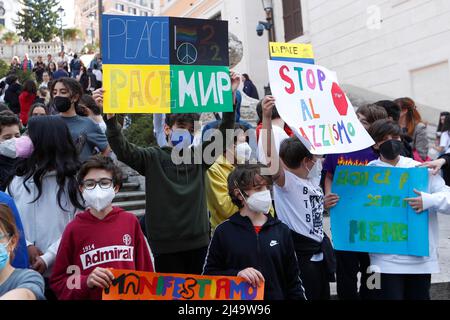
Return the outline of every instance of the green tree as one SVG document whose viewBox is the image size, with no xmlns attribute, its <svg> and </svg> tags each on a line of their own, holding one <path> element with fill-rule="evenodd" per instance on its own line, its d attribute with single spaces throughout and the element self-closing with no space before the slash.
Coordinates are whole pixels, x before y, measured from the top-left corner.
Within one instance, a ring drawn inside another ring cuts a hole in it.
<svg viewBox="0 0 450 320">
<path fill-rule="evenodd" d="M 6 76 L 9 72 L 10 68 L 9 64 L 4 61 L 5 60 L 0 59 L 0 78 L 2 78 Z"/>
<path fill-rule="evenodd" d="M 153 116 L 149 114 L 132 114 L 131 117 L 131 126 L 125 130 L 124 129 L 124 134 L 130 142 L 138 146 L 143 147 L 156 146 L 156 140 L 153 133 Z"/>
<path fill-rule="evenodd" d="M 22 12 L 18 12 L 18 19 L 15 23 L 19 35 L 26 39 L 31 39 L 32 42 L 38 42 L 42 39 L 47 42 L 51 40 L 58 31 L 57 24 L 59 16 L 55 8 L 59 5 L 59 0 L 20 0 L 23 6 Z"/>
</svg>

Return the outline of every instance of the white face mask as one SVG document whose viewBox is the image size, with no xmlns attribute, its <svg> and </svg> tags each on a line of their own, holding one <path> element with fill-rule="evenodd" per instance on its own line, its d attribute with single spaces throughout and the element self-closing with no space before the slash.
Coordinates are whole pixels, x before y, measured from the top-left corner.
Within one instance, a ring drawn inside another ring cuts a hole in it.
<svg viewBox="0 0 450 320">
<path fill-rule="evenodd" d="M 322 170 L 322 162 L 320 159 L 316 159 L 316 161 L 311 169 L 308 169 L 307 165 L 306 168 L 308 171 L 309 172 L 307 178 L 310 180 L 320 178 Z"/>
<path fill-rule="evenodd" d="M 250 160 L 251 156 L 252 150 L 250 146 L 247 142 L 239 144 L 236 147 L 236 159 L 238 164 L 242 164 Z"/>
<path fill-rule="evenodd" d="M 111 204 L 115 196 L 115 192 L 113 186 L 107 189 L 103 189 L 98 185 L 93 189 L 89 190 L 85 189 L 82 194 L 84 199 L 87 206 L 92 208 L 96 210 L 96 211 L 100 211 L 107 207 L 107 206 Z"/>
<path fill-rule="evenodd" d="M 246 201 L 249 208 L 251 210 L 258 213 L 262 213 L 267 214 L 270 209 L 272 202 L 272 200 L 271 195 L 269 190 L 264 190 L 266 191 L 257 192 L 251 195 Z"/>
</svg>

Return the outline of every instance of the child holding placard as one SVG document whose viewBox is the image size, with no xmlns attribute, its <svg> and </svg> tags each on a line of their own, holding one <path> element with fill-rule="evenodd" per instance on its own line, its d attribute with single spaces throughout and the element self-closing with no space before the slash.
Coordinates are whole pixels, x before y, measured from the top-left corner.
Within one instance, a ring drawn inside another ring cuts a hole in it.
<svg viewBox="0 0 450 320">
<path fill-rule="evenodd" d="M 262 138 L 267 137 L 263 144 L 266 157 L 271 164 L 269 170 L 275 182 L 274 191 L 275 208 L 279 219 L 290 227 L 304 285 L 306 297 L 311 300 L 330 299 L 330 291 L 329 282 L 334 281 L 335 259 L 331 242 L 323 230 L 323 217 L 324 207 L 328 206 L 330 202 L 335 200 L 330 196 L 324 198 L 323 191 L 314 181 L 321 173 L 321 162 L 320 158 L 312 155 L 299 139 L 295 137 L 284 140 L 281 144 L 279 156 L 274 145 L 271 117 L 275 99 L 270 96 L 266 96 L 263 101 L 263 127 Z M 283 160 L 283 165 L 280 164 L 279 157 Z"/>
<path fill-rule="evenodd" d="M 429 192 L 414 190 L 418 197 L 405 199 L 412 208 L 419 214 L 428 209 L 429 221 L 429 256 L 423 257 L 403 255 L 370 254 L 370 259 L 372 271 L 381 273 L 381 287 L 374 291 L 373 298 L 387 300 L 430 300 L 431 273 L 439 273 L 438 254 L 438 227 L 437 212 L 450 214 L 450 187 L 446 186 L 444 181 L 440 176 L 429 174 Z M 369 166 L 411 168 L 421 165 L 412 159 L 400 156 L 402 145 L 401 137 L 402 131 L 398 124 L 390 120 L 378 120 L 369 128 L 369 133 L 376 143 L 373 147 L 381 153 L 379 159 L 369 162 Z"/>
</svg>

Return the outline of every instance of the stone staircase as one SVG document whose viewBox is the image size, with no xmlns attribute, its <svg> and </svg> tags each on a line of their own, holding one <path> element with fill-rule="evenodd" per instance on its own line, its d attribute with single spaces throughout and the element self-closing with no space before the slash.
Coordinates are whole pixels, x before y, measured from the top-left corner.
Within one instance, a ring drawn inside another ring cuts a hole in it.
<svg viewBox="0 0 450 320">
<path fill-rule="evenodd" d="M 123 185 L 121 189 L 113 201 L 113 205 L 121 207 L 125 210 L 133 213 L 139 217 L 143 216 L 145 212 L 145 178 L 141 176 L 135 171 L 119 161 L 119 165 L 122 170 L 124 174 L 124 181 Z"/>
</svg>

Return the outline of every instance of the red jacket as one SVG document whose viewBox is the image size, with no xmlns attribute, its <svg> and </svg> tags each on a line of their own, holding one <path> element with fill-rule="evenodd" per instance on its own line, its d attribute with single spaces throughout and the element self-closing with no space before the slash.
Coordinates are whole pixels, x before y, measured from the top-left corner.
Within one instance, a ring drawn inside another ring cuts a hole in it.
<svg viewBox="0 0 450 320">
<path fill-rule="evenodd" d="M 74 220 L 68 224 L 62 236 L 50 281 L 51 288 L 60 300 L 100 300 L 102 295 L 102 289 L 96 287 L 92 289 L 87 287 L 87 279 L 90 273 L 97 267 L 154 272 L 153 266 L 150 255 L 150 249 L 141 229 L 136 216 L 118 207 L 114 207 L 112 211 L 101 221 L 88 211 L 77 214 Z M 74 265 L 80 267 L 80 280 L 78 288 L 76 288 L 76 278 L 68 267 Z M 69 288 L 68 284 L 75 284 L 75 289 Z"/>
<path fill-rule="evenodd" d="M 28 117 L 30 108 L 36 98 L 36 94 L 30 93 L 26 91 L 24 91 L 19 95 L 20 111 L 20 119 L 23 125 L 26 125 L 28 121 Z"/>
</svg>

